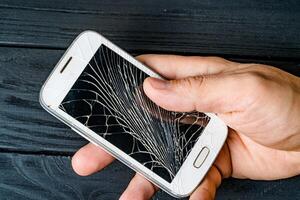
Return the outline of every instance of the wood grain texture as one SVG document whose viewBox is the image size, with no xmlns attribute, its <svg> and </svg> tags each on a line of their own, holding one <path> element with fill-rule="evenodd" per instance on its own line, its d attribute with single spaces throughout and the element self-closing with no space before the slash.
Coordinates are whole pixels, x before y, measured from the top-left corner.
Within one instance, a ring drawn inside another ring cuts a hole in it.
<svg viewBox="0 0 300 200">
<path fill-rule="evenodd" d="M 9 151 L 29 153 L 40 153 L 69 155 L 81 146 L 87 142 L 84 139 L 72 131 L 49 114 L 43 110 L 39 103 L 39 90 L 56 63 L 62 55 L 63 51 L 49 50 L 13 48 L 0 48 L 0 108 L 0 148 L 3 151 Z"/>
<path fill-rule="evenodd" d="M 118 163 L 113 164 L 102 172 L 88 177 L 81 177 L 75 174 L 72 170 L 69 157 L 36 155 L 34 156 L 30 155 L 10 154 L 0 153 L 0 199 L 33 199 L 37 200 L 44 199 L 96 199 L 107 200 L 118 199 L 121 193 L 126 187 L 128 182 L 132 176 L 132 172 L 126 167 Z"/>
<path fill-rule="evenodd" d="M 6 48 L 2 47 L 0 50 L 0 120 L 0 150 L 5 151 L 36 153 L 44 153 L 53 155 L 57 154 L 62 155 L 70 155 L 81 146 L 87 142 L 68 128 L 62 123 L 43 110 L 39 103 L 39 91 L 43 83 L 64 52 L 61 50 L 34 49 L 20 48 Z M 289 70 L 299 76 L 300 74 L 299 66 L 293 62 L 270 62 L 273 64 Z M 253 60 L 241 60 L 244 62 L 258 62 Z M 260 61 L 259 62 L 270 63 L 269 61 Z"/>
<path fill-rule="evenodd" d="M 39 91 L 44 81 L 62 54 L 62 50 L 35 49 L 21 48 L 7 48 L 1 47 L 0 53 L 0 152 L 0 195 L 6 199 L 16 199 L 20 198 L 39 199 L 117 199 L 123 189 L 133 173 L 130 169 L 118 162 L 102 172 L 90 177 L 79 177 L 74 174 L 70 166 L 70 158 L 62 155 L 70 155 L 85 143 L 86 141 L 42 109 L 38 102 Z M 289 194 L 300 196 L 298 188 L 300 180 L 300 176 L 288 180 L 265 182 L 248 181 L 231 179 L 224 182 L 218 192 L 218 199 L 258 199 L 262 198 L 287 199 Z M 287 69 L 299 76 L 298 64 L 294 62 L 276 62 L 272 61 L 236 59 L 243 62 L 259 62 L 271 64 Z M 161 191 L 154 199 L 174 199 Z M 12 152 L 19 152 L 18 154 Z"/>
<path fill-rule="evenodd" d="M 0 199 L 12 200 L 19 199 L 32 199 L 36 200 L 45 199 L 60 199 L 87 200 L 91 199 L 108 200 L 112 200 L 117 199 L 125 188 L 133 175 L 133 172 L 119 162 L 115 162 L 101 172 L 87 177 L 80 177 L 73 172 L 70 165 L 70 158 L 62 156 L 28 155 L 0 153 Z M 299 188 L 300 182 L 300 176 L 294 178 L 270 182 L 231 179 L 224 182 L 219 189 L 217 195 L 217 199 L 223 200 L 238 199 L 270 199 L 274 200 L 289 199 L 294 199 L 300 196 L 300 192 Z M 174 199 L 165 193 L 160 192 L 152 199 L 163 200 L 169 200 Z"/>
<path fill-rule="evenodd" d="M 42 109 L 38 101 L 39 89 L 67 47 L 77 34 L 87 29 L 96 30 L 132 54 L 151 53 L 171 53 L 189 55 L 218 55 L 241 62 L 255 62 L 273 65 L 300 77 L 300 5 L 297 0 L 275 1 L 219 1 L 213 0 L 193 1 L 142 1 L 138 0 L 124 1 L 94 0 L 78 1 L 64 0 L 41 1 L 1 0 L 0 5 L 0 168 L 0 199 L 118 199 L 134 172 L 117 161 L 103 171 L 88 177 L 80 177 L 74 174 L 70 165 L 70 157 L 77 149 L 87 142 Z M 269 182 L 229 179 L 224 181 L 217 193 L 217 199 L 300 199 L 300 176 L 289 179 Z M 161 191 L 152 199 L 174 199 Z"/>
<path fill-rule="evenodd" d="M 16 46 L 35 46 L 53 48 L 66 48 L 72 39 L 83 30 L 90 29 L 100 32 L 114 42 L 130 51 L 167 52 L 193 54 L 208 54 L 228 56 L 248 56 L 265 57 L 275 59 L 300 59 L 300 39 L 299 35 L 300 23 L 300 5 L 297 0 L 275 1 L 219 1 L 215 0 L 193 1 L 183 1 L 179 0 L 171 1 L 142 1 L 138 0 L 126 1 L 119 0 L 115 1 L 106 0 L 102 1 L 89 0 L 85 1 L 61 1 L 57 0 L 49 1 L 0 0 L 0 23 L 1 27 L 0 38 L 0 44 Z"/>
</svg>

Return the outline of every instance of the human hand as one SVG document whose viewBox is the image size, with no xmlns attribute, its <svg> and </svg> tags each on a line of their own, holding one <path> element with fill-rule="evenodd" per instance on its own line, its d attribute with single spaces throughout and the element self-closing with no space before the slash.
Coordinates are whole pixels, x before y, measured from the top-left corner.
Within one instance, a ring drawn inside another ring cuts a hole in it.
<svg viewBox="0 0 300 200">
<path fill-rule="evenodd" d="M 256 64 L 241 64 L 214 57 L 189 57 L 165 55 L 144 55 L 137 58 L 170 81 L 163 81 L 153 78 L 147 78 L 144 83 L 144 91 L 150 99 L 160 106 L 168 110 L 184 112 L 196 110 L 202 112 L 214 112 L 230 127 L 228 138 L 217 159 L 198 188 L 191 195 L 190 199 L 214 199 L 216 188 L 220 185 L 222 178 L 230 177 L 255 179 L 260 180 L 271 180 L 294 176 L 300 173 L 300 79 L 292 75 L 272 67 Z M 98 147 L 89 144 L 77 151 L 72 160 L 73 169 L 80 175 L 88 175 L 98 171 L 111 163 L 115 159 Z M 158 189 L 141 176 L 135 175 L 120 199 L 149 199 Z"/>
</svg>

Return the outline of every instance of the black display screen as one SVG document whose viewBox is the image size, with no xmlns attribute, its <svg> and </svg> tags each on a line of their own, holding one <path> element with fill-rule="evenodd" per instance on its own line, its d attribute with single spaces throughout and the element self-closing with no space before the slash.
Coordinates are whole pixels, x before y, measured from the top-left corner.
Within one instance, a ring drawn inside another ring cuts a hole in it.
<svg viewBox="0 0 300 200">
<path fill-rule="evenodd" d="M 203 113 L 196 112 L 184 113 L 167 111 L 154 104 L 145 94 L 142 87 L 143 81 L 148 75 L 106 46 L 101 45 L 89 62 L 60 105 L 60 108 L 84 125 L 142 164 L 167 181 L 171 182 L 209 121 L 209 117 Z"/>
</svg>

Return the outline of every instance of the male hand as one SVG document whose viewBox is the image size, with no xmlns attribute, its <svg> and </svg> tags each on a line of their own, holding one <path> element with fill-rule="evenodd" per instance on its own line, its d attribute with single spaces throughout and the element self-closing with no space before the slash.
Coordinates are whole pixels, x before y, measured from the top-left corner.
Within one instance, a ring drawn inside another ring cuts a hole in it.
<svg viewBox="0 0 300 200">
<path fill-rule="evenodd" d="M 216 113 L 230 128 L 227 140 L 214 164 L 208 172 L 202 182 L 193 193 L 189 199 L 214 199 L 217 187 L 221 184 L 221 180 L 228 177 L 245 178 L 259 180 L 272 180 L 290 177 L 300 174 L 300 78 L 292 75 L 270 66 L 255 64 L 243 64 L 229 61 L 215 57 L 190 57 L 167 55 L 143 55 L 138 57 L 139 60 L 169 80 L 165 81 L 153 78 L 147 78 L 143 85 L 145 93 L 153 102 L 167 110 L 183 112 L 195 111 Z M 72 162 L 74 170 L 80 175 L 89 175 L 101 170 L 115 159 L 99 147 L 89 144 L 80 149 L 74 156 Z M 123 194 L 120 199 L 150 199 L 158 189 L 144 178 L 136 174 Z"/>
</svg>

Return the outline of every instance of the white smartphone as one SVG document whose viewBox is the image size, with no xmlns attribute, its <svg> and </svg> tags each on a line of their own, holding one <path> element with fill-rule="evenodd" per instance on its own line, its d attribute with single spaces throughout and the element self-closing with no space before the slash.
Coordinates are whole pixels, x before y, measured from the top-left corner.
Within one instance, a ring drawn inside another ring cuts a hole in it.
<svg viewBox="0 0 300 200">
<path fill-rule="evenodd" d="M 69 126 L 76 132 L 94 144 L 99 146 L 119 160 L 171 195 L 177 197 L 189 196 L 201 181 L 214 161 L 224 143 L 227 136 L 227 127 L 215 114 L 194 112 L 186 113 L 173 112 L 162 109 L 151 101 L 145 94 L 142 88 L 143 80 L 148 76 L 163 78 L 148 67 L 136 60 L 124 51 L 96 32 L 86 30 L 77 37 L 60 60 L 41 89 L 40 96 L 41 105 L 50 113 Z"/>
</svg>

